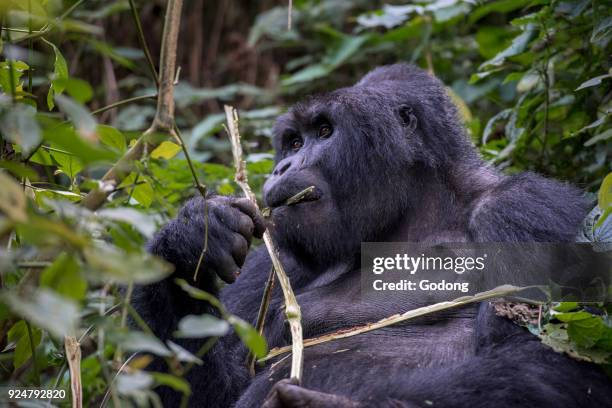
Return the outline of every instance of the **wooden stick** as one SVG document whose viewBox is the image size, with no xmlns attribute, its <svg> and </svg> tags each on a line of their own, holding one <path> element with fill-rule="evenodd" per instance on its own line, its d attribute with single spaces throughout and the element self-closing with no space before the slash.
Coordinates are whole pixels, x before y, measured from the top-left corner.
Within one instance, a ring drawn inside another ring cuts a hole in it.
<svg viewBox="0 0 612 408">
<path fill-rule="evenodd" d="M 69 368 L 71 388 L 72 400 L 72 408 L 82 408 L 82 394 L 81 372 L 80 373 L 81 365 L 81 352 L 80 345 L 75 337 L 71 336 L 66 336 L 64 340 L 65 351 L 66 353 L 66 358 Z"/>
<path fill-rule="evenodd" d="M 471 296 L 466 296 L 458 298 L 452 301 L 446 301 L 423 307 L 408 311 L 402 314 L 397 314 L 387 317 L 376 322 L 337 331 L 318 337 L 304 340 L 303 347 L 309 347 L 331 341 L 353 336 L 371 331 L 436 312 L 462 306 L 471 303 L 480 302 L 488 299 L 507 296 L 514 293 L 527 289 L 526 287 L 518 287 L 510 285 L 502 285 L 490 290 Z M 290 347 L 281 347 L 270 350 L 267 356 L 257 361 L 261 363 L 288 352 L 292 351 Z"/>
<path fill-rule="evenodd" d="M 288 278 L 279 258 L 278 251 L 275 246 L 269 231 L 265 230 L 263 239 L 270 256 L 277 278 L 281 286 L 284 295 L 286 316 L 290 326 L 292 339 L 292 344 L 290 348 L 292 352 L 291 377 L 301 381 L 303 368 L 303 341 L 301 321 L 301 312 Z M 240 136 L 238 126 L 238 117 L 237 112 L 232 106 L 224 105 L 227 123 L 227 131 L 231 140 L 233 158 L 236 172 L 235 177 L 235 181 L 241 188 L 248 199 L 259 209 L 256 198 L 249 185 L 247 176 L 246 165 L 243 159 L 243 155 Z"/>
</svg>

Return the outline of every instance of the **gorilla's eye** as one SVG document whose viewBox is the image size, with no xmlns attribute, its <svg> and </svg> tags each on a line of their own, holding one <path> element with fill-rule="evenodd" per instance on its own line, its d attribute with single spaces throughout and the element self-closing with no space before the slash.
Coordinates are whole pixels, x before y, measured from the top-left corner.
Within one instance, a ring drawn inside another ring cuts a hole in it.
<svg viewBox="0 0 612 408">
<path fill-rule="evenodd" d="M 326 138 L 330 137 L 333 131 L 331 125 L 327 124 L 323 124 L 319 129 L 319 130 L 318 134 L 319 138 Z"/>
<path fill-rule="evenodd" d="M 290 148 L 294 151 L 296 151 L 300 149 L 303 145 L 303 141 L 301 137 L 295 137 L 291 140 L 290 144 Z"/>
</svg>

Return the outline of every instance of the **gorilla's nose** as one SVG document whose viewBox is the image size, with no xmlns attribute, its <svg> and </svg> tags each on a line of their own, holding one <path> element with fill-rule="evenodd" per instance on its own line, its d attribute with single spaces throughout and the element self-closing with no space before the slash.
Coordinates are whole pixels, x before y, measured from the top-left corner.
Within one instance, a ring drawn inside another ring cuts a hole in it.
<svg viewBox="0 0 612 408">
<path fill-rule="evenodd" d="M 289 160 L 283 160 L 275 167 L 272 174 L 275 176 L 279 176 L 285 173 L 291 166 L 291 161 Z"/>
</svg>

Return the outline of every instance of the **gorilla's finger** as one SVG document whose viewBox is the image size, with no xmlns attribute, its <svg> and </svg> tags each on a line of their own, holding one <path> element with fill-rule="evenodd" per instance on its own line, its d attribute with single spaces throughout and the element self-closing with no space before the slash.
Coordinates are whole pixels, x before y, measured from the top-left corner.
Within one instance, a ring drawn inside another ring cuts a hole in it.
<svg viewBox="0 0 612 408">
<path fill-rule="evenodd" d="M 236 208 L 227 206 L 223 206 L 221 207 L 215 207 L 213 211 L 216 218 L 231 230 L 242 235 L 250 245 L 254 230 L 255 229 L 253 220 L 247 215 Z"/>
<path fill-rule="evenodd" d="M 249 244 L 243 235 L 237 234 L 233 234 L 232 241 L 232 246 L 231 253 L 233 257 L 234 261 L 238 267 L 242 267 L 246 258 L 248 252 Z"/>
<path fill-rule="evenodd" d="M 240 269 L 237 264 L 236 264 L 232 255 L 228 253 L 224 253 L 226 254 L 219 255 L 215 263 L 212 268 L 221 279 L 225 282 L 229 284 L 233 283 L 237 278 L 239 274 Z"/>
<path fill-rule="evenodd" d="M 262 237 L 266 227 L 265 221 L 261 214 L 257 209 L 257 208 L 249 199 L 245 198 L 239 198 L 232 201 L 232 206 L 237 208 L 241 211 L 249 216 L 253 221 L 255 228 L 252 234 L 258 238 Z"/>
</svg>

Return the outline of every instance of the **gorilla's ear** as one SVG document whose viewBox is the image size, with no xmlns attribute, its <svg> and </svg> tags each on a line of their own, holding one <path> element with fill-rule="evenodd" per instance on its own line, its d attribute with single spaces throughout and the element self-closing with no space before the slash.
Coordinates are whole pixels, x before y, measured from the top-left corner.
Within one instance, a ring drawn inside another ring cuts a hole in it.
<svg viewBox="0 0 612 408">
<path fill-rule="evenodd" d="M 410 106 L 406 105 L 401 105 L 398 110 L 401 120 L 403 124 L 408 130 L 408 135 L 413 133 L 417 127 L 418 121 L 416 116 L 414 115 L 413 110 Z"/>
</svg>

